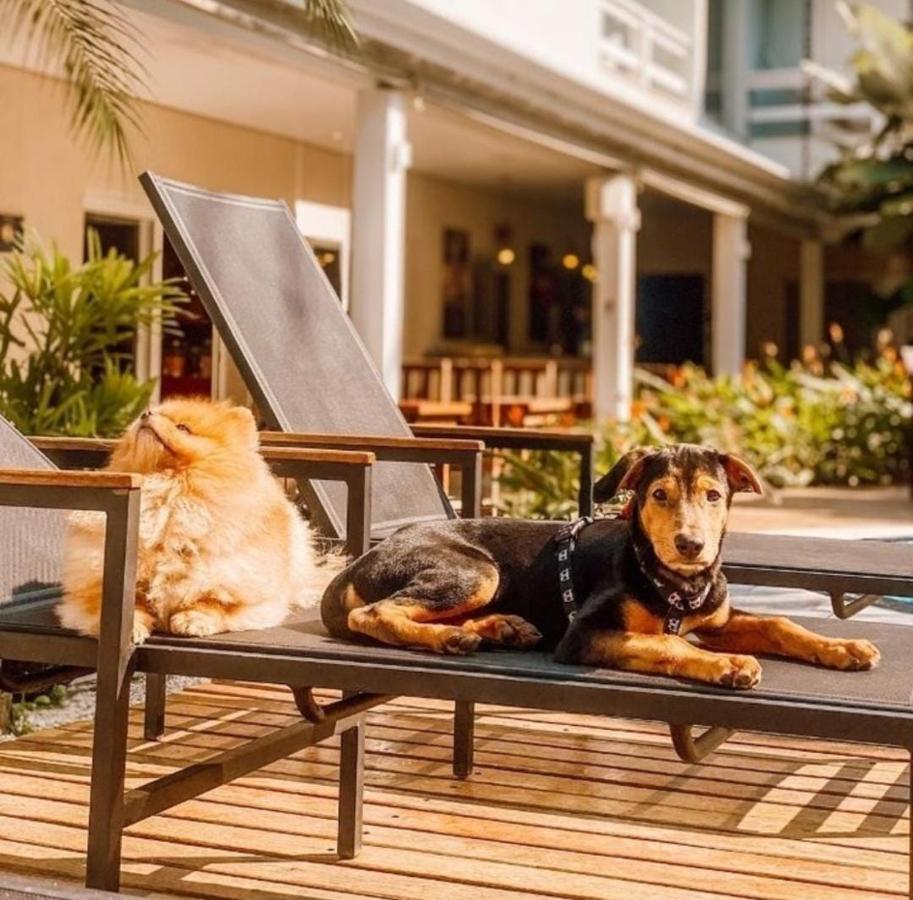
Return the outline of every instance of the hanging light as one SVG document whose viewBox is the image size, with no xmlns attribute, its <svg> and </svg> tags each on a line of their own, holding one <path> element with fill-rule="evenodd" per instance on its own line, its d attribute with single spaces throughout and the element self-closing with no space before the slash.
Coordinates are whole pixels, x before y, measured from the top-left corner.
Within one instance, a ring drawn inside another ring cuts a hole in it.
<svg viewBox="0 0 913 900">
<path fill-rule="evenodd" d="M 569 270 L 576 270 L 580 263 L 580 259 L 575 253 L 566 253 L 562 259 L 562 265 Z"/>
<path fill-rule="evenodd" d="M 509 266 L 515 261 L 516 257 L 515 251 L 509 247 L 501 247 L 498 251 L 496 256 L 498 263 L 504 266 Z"/>
<path fill-rule="evenodd" d="M 581 272 L 582 276 L 589 281 L 595 283 L 598 279 L 598 271 L 593 264 L 588 263 L 583 265 Z"/>
</svg>

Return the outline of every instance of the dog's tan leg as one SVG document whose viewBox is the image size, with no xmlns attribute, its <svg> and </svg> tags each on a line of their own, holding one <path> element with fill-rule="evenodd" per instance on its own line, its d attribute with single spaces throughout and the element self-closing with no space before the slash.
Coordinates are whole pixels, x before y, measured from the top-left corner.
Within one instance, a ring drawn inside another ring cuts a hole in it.
<svg viewBox="0 0 913 900">
<path fill-rule="evenodd" d="M 416 597 L 402 596 L 392 597 L 349 611 L 347 619 L 349 629 L 389 644 L 430 650 L 435 652 L 462 655 L 475 651 L 482 640 L 481 636 L 459 625 L 446 624 L 446 620 L 469 614 L 490 602 L 497 589 L 499 576 L 496 567 L 490 566 L 480 577 L 469 595 L 460 600 L 443 602 Z"/>
<path fill-rule="evenodd" d="M 535 627 L 520 616 L 512 615 L 493 614 L 475 619 L 469 619 L 462 626 L 463 630 L 478 635 L 483 639 L 502 646 L 520 649 L 526 649 L 534 647 L 543 637 Z"/>
<path fill-rule="evenodd" d="M 581 662 L 591 665 L 603 665 L 623 670 L 685 678 L 732 688 L 745 689 L 756 686 L 761 681 L 761 666 L 752 656 L 718 654 L 696 647 L 683 638 L 672 635 L 647 635 L 628 632 L 598 631 L 589 638 L 582 654 Z"/>
<path fill-rule="evenodd" d="M 835 669 L 848 670 L 870 669 L 878 664 L 880 654 L 876 646 L 869 641 L 840 639 L 819 635 L 783 617 L 761 617 L 734 610 L 728 621 L 722 628 L 695 632 L 702 644 L 712 649 L 730 652 L 775 655 L 804 661 Z"/>
</svg>

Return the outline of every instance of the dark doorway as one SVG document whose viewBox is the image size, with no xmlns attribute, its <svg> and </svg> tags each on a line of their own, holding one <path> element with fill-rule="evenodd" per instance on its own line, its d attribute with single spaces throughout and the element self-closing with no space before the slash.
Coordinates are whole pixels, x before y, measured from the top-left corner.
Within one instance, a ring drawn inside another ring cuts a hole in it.
<svg viewBox="0 0 913 900">
<path fill-rule="evenodd" d="M 312 249 L 318 262 L 336 293 L 341 300 L 341 261 L 339 248 L 313 244 Z"/>
<path fill-rule="evenodd" d="M 88 235 L 89 229 L 96 231 L 99 236 L 102 252 L 105 253 L 112 248 L 122 255 L 134 261 L 139 261 L 139 224 L 135 221 L 103 216 L 89 213 L 85 219 L 84 246 L 83 254 L 84 259 L 88 259 Z"/>
<path fill-rule="evenodd" d="M 850 279 L 836 281 L 827 281 L 825 293 L 825 326 L 839 325 L 842 330 L 846 353 L 853 355 L 871 347 L 875 331 L 883 323 L 871 287 L 867 282 Z"/>
<path fill-rule="evenodd" d="M 637 363 L 678 364 L 686 362 L 704 364 L 705 306 L 705 279 L 698 275 L 647 275 L 639 277 L 635 328 L 639 339 L 636 355 Z"/>
<path fill-rule="evenodd" d="M 163 339 L 161 385 L 161 398 L 185 395 L 209 397 L 212 390 L 212 325 L 201 300 L 194 290 L 178 257 L 167 237 L 165 236 L 162 257 L 162 274 L 164 279 L 178 281 L 187 296 L 186 302 L 181 305 L 171 326 Z"/>
<path fill-rule="evenodd" d="M 112 249 L 121 255 L 135 262 L 139 262 L 139 224 L 136 220 L 122 219 L 89 213 L 85 217 L 83 256 L 84 262 L 89 260 L 89 234 L 91 229 L 98 234 L 102 254 L 106 255 Z M 119 346 L 116 358 L 118 367 L 123 371 L 136 370 L 136 350 L 135 339 L 125 335 Z"/>
<path fill-rule="evenodd" d="M 780 359 L 787 364 L 800 357 L 800 317 L 801 313 L 798 282 L 791 279 L 786 282 L 785 291 L 785 304 L 784 313 L 785 317 L 784 340 L 784 346 L 781 350 Z"/>
</svg>

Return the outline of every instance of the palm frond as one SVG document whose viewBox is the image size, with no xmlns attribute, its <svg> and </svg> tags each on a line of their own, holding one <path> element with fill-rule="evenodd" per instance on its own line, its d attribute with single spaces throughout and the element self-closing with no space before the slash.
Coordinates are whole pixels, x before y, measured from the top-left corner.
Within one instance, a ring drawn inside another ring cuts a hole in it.
<svg viewBox="0 0 913 900">
<path fill-rule="evenodd" d="M 322 40 L 330 47 L 339 52 L 351 51 L 358 46 L 359 40 L 343 0 L 246 0 L 245 7 L 256 15 L 258 6 L 263 9 L 269 8 L 300 23 L 306 31 Z"/>
<path fill-rule="evenodd" d="M 25 32 L 30 49 L 36 52 L 41 63 L 60 65 L 67 81 L 71 130 L 79 138 L 87 140 L 92 151 L 110 150 L 125 168 L 131 161 L 130 130 L 140 128 L 134 97 L 140 87 L 144 70 L 137 56 L 140 44 L 136 30 L 124 14 L 109 0 L 0 0 L 0 19 L 9 24 L 13 33 Z"/>
</svg>

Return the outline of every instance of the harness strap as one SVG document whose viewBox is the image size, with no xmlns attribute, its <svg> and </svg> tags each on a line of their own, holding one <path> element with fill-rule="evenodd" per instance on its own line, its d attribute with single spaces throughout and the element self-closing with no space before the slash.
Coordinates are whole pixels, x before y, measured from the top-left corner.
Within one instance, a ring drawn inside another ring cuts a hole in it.
<svg viewBox="0 0 913 900">
<path fill-rule="evenodd" d="M 582 530 L 593 523 L 593 517 L 581 517 L 575 521 L 567 524 L 560 529 L 555 536 L 556 556 L 558 567 L 559 586 L 563 608 L 570 623 L 575 619 L 579 611 L 579 607 L 575 595 L 573 583 L 573 555 L 575 551 L 578 537 Z"/>
<path fill-rule="evenodd" d="M 578 538 L 583 529 L 593 523 L 593 517 L 582 517 L 563 526 L 555 535 L 556 556 L 562 605 L 569 622 L 573 622 L 579 612 L 579 606 L 575 594 L 573 580 L 573 558 Z M 670 635 L 679 635 L 685 615 L 689 612 L 695 612 L 701 608 L 709 595 L 713 582 L 707 584 L 701 591 L 693 594 L 686 594 L 658 578 L 647 576 L 668 605 L 663 621 L 663 633 Z M 639 550 L 635 544 L 635 553 L 642 572 L 646 575 L 646 570 Z"/>
</svg>

